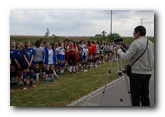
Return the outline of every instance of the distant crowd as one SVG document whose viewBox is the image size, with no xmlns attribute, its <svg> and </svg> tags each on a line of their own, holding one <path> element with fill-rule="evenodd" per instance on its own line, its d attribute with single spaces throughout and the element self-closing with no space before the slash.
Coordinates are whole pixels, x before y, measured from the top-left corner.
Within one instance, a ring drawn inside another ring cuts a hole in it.
<svg viewBox="0 0 165 117">
<path fill-rule="evenodd" d="M 53 43 L 47 42 L 49 41 L 42 42 L 38 39 L 32 47 L 30 41 L 26 41 L 25 43 L 19 42 L 11 42 L 10 49 L 10 83 L 17 83 L 22 85 L 23 86 L 23 90 L 26 90 L 28 86 L 35 87 L 34 81 L 38 83 L 39 82 L 41 77 L 43 77 L 46 84 L 51 80 L 53 83 L 55 80 L 55 78 L 59 78 L 58 74 L 64 74 L 67 72 L 71 73 L 75 73 L 79 70 L 86 72 L 88 69 L 97 68 L 98 68 L 98 64 L 111 61 L 114 53 L 115 42 L 91 41 L 78 41 L 80 42 L 68 40 L 64 41 L 58 41 Z M 9 91 L 13 92 L 13 88 Z M 125 46 L 127 49 L 127 45 L 122 45 Z"/>
</svg>

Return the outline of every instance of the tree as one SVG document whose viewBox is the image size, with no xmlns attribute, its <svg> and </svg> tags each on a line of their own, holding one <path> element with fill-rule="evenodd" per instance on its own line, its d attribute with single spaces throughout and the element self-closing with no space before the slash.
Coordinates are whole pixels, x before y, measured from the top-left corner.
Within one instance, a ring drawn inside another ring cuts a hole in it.
<svg viewBox="0 0 165 117">
<path fill-rule="evenodd" d="M 110 35 L 108 35 L 109 40 L 112 41 L 115 39 L 122 37 L 117 33 L 113 33 Z"/>
<path fill-rule="evenodd" d="M 55 34 L 52 34 L 52 37 L 55 37 Z"/>
<path fill-rule="evenodd" d="M 103 30 L 101 33 L 103 38 L 105 38 L 105 34 L 108 33 Z"/>
</svg>

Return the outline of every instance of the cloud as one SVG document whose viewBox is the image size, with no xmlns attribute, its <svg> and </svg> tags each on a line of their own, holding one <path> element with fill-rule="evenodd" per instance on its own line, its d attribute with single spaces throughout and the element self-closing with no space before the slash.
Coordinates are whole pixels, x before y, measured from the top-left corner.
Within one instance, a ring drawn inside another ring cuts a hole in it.
<svg viewBox="0 0 165 117">
<path fill-rule="evenodd" d="M 98 33 L 100 33 L 104 30 L 109 33 L 110 27 L 110 15 L 111 11 L 109 10 L 38 10 L 32 9 L 30 10 L 15 10 L 11 11 L 10 20 L 10 29 L 11 35 L 44 35 L 46 31 L 46 28 L 49 28 L 50 32 L 51 33 L 56 35 L 83 36 L 81 35 L 88 36 L 93 36 Z M 114 10 L 113 13 L 113 32 L 116 32 L 124 36 L 131 35 L 132 35 L 132 30 L 133 30 L 135 26 L 140 25 L 140 18 L 141 18 L 145 17 L 144 21 L 145 27 L 150 29 L 149 35 L 154 35 L 153 30 L 154 32 L 153 26 L 154 28 L 154 12 L 152 11 L 144 11 L 118 10 Z"/>
</svg>

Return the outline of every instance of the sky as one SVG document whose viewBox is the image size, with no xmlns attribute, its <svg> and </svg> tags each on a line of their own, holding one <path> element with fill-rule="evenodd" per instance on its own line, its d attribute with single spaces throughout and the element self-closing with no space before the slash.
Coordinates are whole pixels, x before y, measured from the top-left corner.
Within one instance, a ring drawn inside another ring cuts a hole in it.
<svg viewBox="0 0 165 117">
<path fill-rule="evenodd" d="M 56 10 L 58 9 L 52 10 L 53 9 L 45 10 L 43 9 L 39 10 L 33 9 L 29 10 L 25 9 L 21 9 L 19 10 L 11 10 L 10 15 L 10 35 L 45 35 L 46 30 L 48 27 L 50 34 L 50 35 L 54 34 L 57 36 L 95 36 L 96 34 L 100 34 L 103 30 L 107 32 L 108 35 L 110 32 L 110 22 L 111 10 L 88 10 L 64 9 Z M 117 33 L 122 36 L 132 36 L 135 27 L 142 24 L 142 25 L 146 27 L 147 32 L 146 36 L 154 36 L 154 11 L 152 10 L 112 10 L 112 33 Z M 139 19 L 144 19 L 142 20 Z"/>
</svg>

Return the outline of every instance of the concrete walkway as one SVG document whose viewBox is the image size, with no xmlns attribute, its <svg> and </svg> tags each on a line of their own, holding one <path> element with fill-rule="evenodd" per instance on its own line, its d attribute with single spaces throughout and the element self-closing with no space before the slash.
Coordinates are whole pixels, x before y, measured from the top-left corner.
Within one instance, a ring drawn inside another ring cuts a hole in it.
<svg viewBox="0 0 165 117">
<path fill-rule="evenodd" d="M 130 95 L 128 93 L 127 86 L 125 81 L 125 77 L 121 77 L 116 80 L 108 84 L 107 83 L 106 89 L 104 94 L 103 91 L 105 86 L 102 87 L 81 98 L 75 101 L 68 105 L 66 106 L 131 106 L 130 97 Z M 154 106 L 155 101 L 154 84 L 154 71 L 150 80 L 150 100 L 151 106 Z M 102 97 L 102 101 L 101 103 L 101 99 Z M 123 101 L 120 100 L 122 99 Z M 128 81 L 128 78 L 127 79 Z"/>
</svg>

